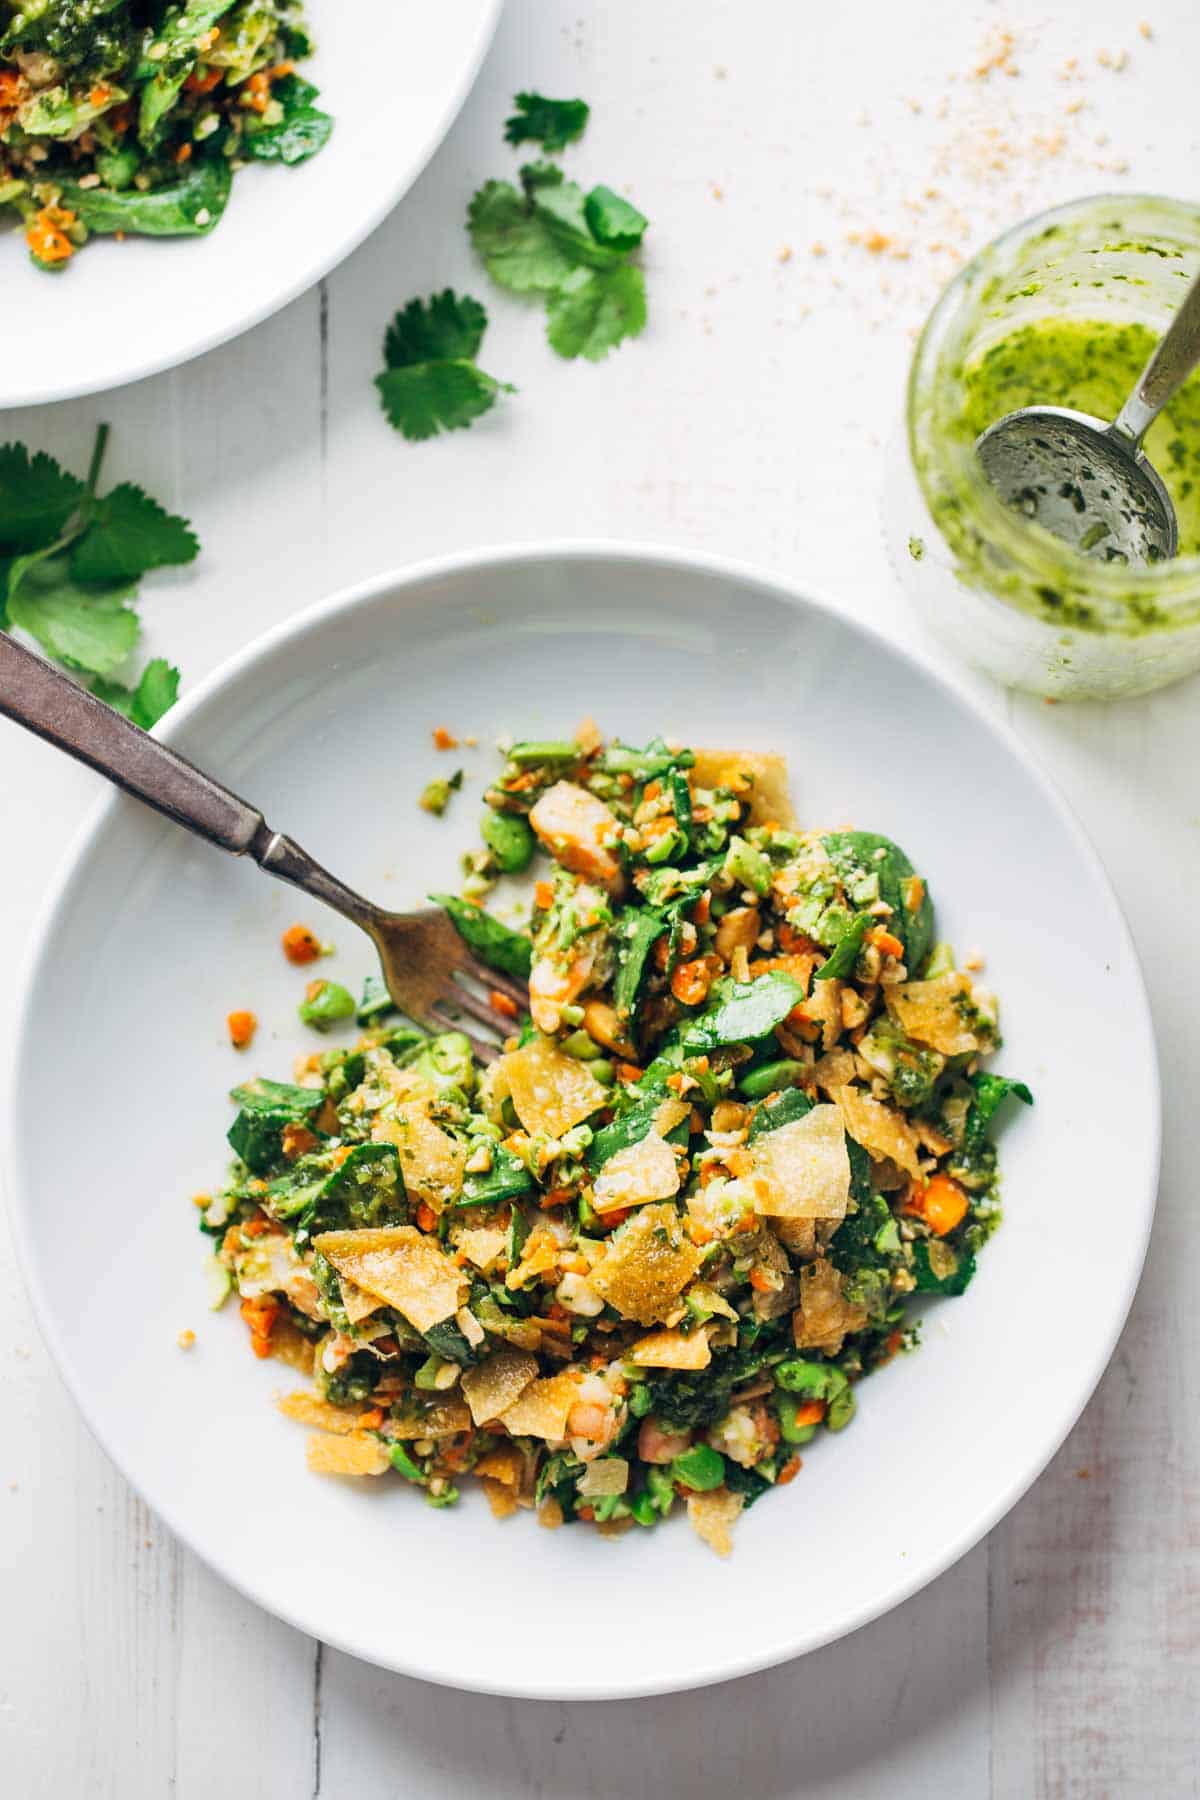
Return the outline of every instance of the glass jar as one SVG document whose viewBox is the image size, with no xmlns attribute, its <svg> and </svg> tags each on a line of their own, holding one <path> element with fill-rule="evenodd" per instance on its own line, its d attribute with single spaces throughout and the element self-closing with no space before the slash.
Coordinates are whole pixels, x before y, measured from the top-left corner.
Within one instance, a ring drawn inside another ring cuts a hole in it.
<svg viewBox="0 0 1200 1800">
<path fill-rule="evenodd" d="M 922 332 L 913 360 L 907 398 L 907 452 L 894 457 L 885 496 L 885 529 L 894 566 L 905 590 L 932 630 L 962 657 L 1006 684 L 1057 699 L 1108 698 L 1150 691 L 1200 668 L 1200 554 L 1190 553 L 1143 569 L 1084 557 L 1000 501 L 981 474 L 972 446 L 982 425 L 1036 396 L 1021 391 L 978 418 L 979 390 L 970 384 L 991 349 L 991 370 L 1004 372 L 1010 348 L 998 348 L 1024 327 L 1087 338 L 1086 323 L 1097 322 L 1097 344 L 1108 330 L 1132 326 L 1129 344 L 1160 335 L 1200 265 L 1200 209 L 1162 197 L 1098 196 L 1064 205 L 1017 226 L 987 246 L 947 286 Z M 1183 457 L 1182 426 L 1171 440 L 1170 409 L 1147 448 L 1153 462 L 1167 450 Z M 1200 402 L 1189 400 L 1188 418 L 1196 420 L 1186 448 L 1200 470 Z M 1065 392 L 1047 392 L 1041 400 L 1097 410 Z"/>
</svg>

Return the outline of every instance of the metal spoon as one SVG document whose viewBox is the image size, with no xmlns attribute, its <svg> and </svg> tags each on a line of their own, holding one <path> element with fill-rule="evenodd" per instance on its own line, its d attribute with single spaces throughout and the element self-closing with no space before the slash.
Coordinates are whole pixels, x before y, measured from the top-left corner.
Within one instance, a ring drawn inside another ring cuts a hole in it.
<svg viewBox="0 0 1200 1800">
<path fill-rule="evenodd" d="M 1084 555 L 1102 561 L 1144 566 L 1178 555 L 1178 527 L 1174 506 L 1164 483 L 1139 446 L 1152 423 L 1200 361 L 1200 280 L 1197 276 L 1113 424 L 1070 409 L 1047 405 L 1026 407 L 1002 417 L 981 434 L 974 446 L 985 476 L 1003 500 Z"/>
</svg>

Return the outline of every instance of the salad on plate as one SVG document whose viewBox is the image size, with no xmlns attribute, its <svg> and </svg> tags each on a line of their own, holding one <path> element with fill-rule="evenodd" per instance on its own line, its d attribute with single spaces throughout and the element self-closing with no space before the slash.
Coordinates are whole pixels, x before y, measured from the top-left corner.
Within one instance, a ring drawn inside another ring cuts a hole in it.
<svg viewBox="0 0 1200 1800">
<path fill-rule="evenodd" d="M 198 1196 L 215 1304 L 236 1293 L 255 1355 L 275 1355 L 312 1376 L 312 1386 L 281 1397 L 282 1412 L 310 1429 L 308 1465 L 329 1476 L 398 1476 L 446 1508 L 472 1477 L 500 1517 L 530 1508 L 545 1526 L 587 1522 L 609 1535 L 656 1524 L 680 1504 L 703 1539 L 723 1555 L 742 1510 L 799 1475 L 809 1444 L 850 1424 L 861 1379 L 918 1342 L 913 1302 L 965 1293 L 1000 1214 L 993 1117 L 1009 1095 L 1029 1103 L 1030 1090 L 983 1067 L 1000 1042 L 995 998 L 937 934 L 928 882 L 897 844 L 873 831 L 809 828 L 794 818 L 783 759 L 772 754 L 605 741 L 589 721 L 569 740 L 513 743 L 487 793 L 480 845 L 465 856 L 463 894 L 439 898 L 480 960 L 529 982 L 527 1016 L 500 990 L 491 997 L 507 1039 L 497 1060 L 481 1065 L 462 1031 L 431 1035 L 399 1018 L 373 979 L 357 1002 L 339 982 L 311 980 L 300 1013 L 315 1029 L 359 1034 L 301 1055 L 288 1082 L 254 1078 L 234 1088 L 233 1171 L 220 1192 Z M 297 925 L 283 939 L 292 962 L 314 962 L 324 953 L 313 933 Z M 509 877 L 525 880 L 505 919 L 482 904 Z M 447 780 L 432 811 L 460 804 Z"/>
<path fill-rule="evenodd" d="M 315 154 L 328 140 L 334 121 L 315 104 L 318 90 L 295 69 L 314 49 L 299 0 L 0 0 L 0 215 L 19 222 L 35 265 L 61 271 L 91 235 L 201 236 L 213 231 L 225 211 L 235 173 L 253 161 L 295 164 Z"/>
</svg>

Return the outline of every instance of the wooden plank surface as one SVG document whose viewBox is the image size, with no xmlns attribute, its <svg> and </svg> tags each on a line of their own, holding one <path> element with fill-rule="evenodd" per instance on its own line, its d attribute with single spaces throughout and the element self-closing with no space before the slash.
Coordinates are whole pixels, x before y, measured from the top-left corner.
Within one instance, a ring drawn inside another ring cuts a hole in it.
<svg viewBox="0 0 1200 1800">
<path fill-rule="evenodd" d="M 931 1 L 816 10 L 785 0 L 580 4 L 511 0 L 495 46 L 462 117 L 414 190 L 369 243 L 323 285 L 245 338 L 187 367 L 109 396 L 2 418 L 0 431 L 80 462 L 97 418 L 113 422 L 112 472 L 142 481 L 195 519 L 205 551 L 195 569 L 149 587 L 150 652 L 169 652 L 193 682 L 260 631 L 333 588 L 430 553 L 492 542 L 603 535 L 728 551 L 827 591 L 898 637 L 916 635 L 879 543 L 877 504 L 913 332 L 954 258 L 1024 211 L 1100 187 L 1195 191 L 1200 15 L 1182 0 L 1139 13 L 1112 0 L 1057 9 Z M 215 1579 L 148 1514 L 87 1435 L 40 1345 L 0 1226 L 0 1789 L 24 1800 L 388 1796 L 799 1796 L 975 1800 L 1179 1800 L 1196 1793 L 1200 1659 L 1197 1280 L 1191 1078 L 1200 996 L 1190 919 L 1200 883 L 1199 708 L 1195 682 L 1134 704 L 1068 709 L 987 693 L 1058 777 L 1112 872 L 1146 963 L 1167 1085 L 1164 1184 L 1150 1264 L 1117 1358 L 1061 1455 L 988 1542 L 890 1617 L 799 1663 L 704 1694 L 592 1708 L 468 1698 L 370 1670 L 272 1620 Z M 524 86 L 588 97 L 594 117 L 574 165 L 634 195 L 653 220 L 646 256 L 652 315 L 646 336 L 601 367 L 555 363 L 533 312 L 489 293 L 458 224 L 474 186 L 509 166 L 499 135 L 510 95 Z M 412 449 L 386 429 L 369 388 L 387 316 L 409 297 L 449 283 L 489 298 L 488 366 L 521 390 L 471 433 Z M 91 777 L 3 725 L 5 863 L 0 912 L 9 970 L 14 970 L 59 854 L 96 792 Z M 0 1043 L 12 1037 L 13 981 L 0 988 Z M 567 1599 L 567 1628 L 587 1629 L 584 1593 Z M 0 291 L 0 342 L 20 338 Z"/>
</svg>

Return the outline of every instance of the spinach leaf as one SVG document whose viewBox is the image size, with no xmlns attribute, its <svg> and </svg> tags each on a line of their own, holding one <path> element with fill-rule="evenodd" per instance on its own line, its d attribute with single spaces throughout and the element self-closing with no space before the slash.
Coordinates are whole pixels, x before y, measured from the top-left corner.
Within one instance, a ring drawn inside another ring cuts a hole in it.
<svg viewBox="0 0 1200 1800">
<path fill-rule="evenodd" d="M 530 972 L 533 946 L 527 937 L 510 929 L 478 907 L 452 896 L 434 894 L 429 898 L 444 908 L 464 941 L 486 965 L 521 980 L 527 980 Z"/>
<path fill-rule="evenodd" d="M 588 1169 L 595 1174 L 617 1153 L 640 1142 L 652 1129 L 655 1116 L 662 1104 L 662 1094 L 658 1093 L 636 1103 L 627 1111 L 596 1132 L 586 1152 Z M 684 1120 L 667 1134 L 667 1142 L 686 1145 L 689 1137 L 688 1120 Z"/>
<path fill-rule="evenodd" d="M 433 1352 L 445 1359 L 467 1367 L 478 1362 L 480 1352 L 472 1348 L 454 1320 L 446 1319 L 434 1325 L 422 1334 L 426 1343 Z"/>
<path fill-rule="evenodd" d="M 278 161 L 290 166 L 305 160 L 320 150 L 330 138 L 334 122 L 331 116 L 312 104 L 318 91 L 314 86 L 293 74 L 275 82 L 272 87 L 272 99 L 282 104 L 284 116 L 278 124 L 251 130 L 247 128 L 243 140 L 247 154 L 259 160 Z"/>
<path fill-rule="evenodd" d="M 614 1002 L 619 1018 L 632 1021 L 636 1019 L 639 998 L 651 952 L 668 927 L 666 914 L 650 909 L 640 910 L 628 909 L 621 918 L 617 935 L 618 968 L 614 982 Z"/>
<path fill-rule="evenodd" d="M 813 981 L 835 979 L 845 980 L 852 976 L 870 921 L 868 914 L 861 914 L 854 918 L 839 940 L 824 964 L 814 972 Z"/>
<path fill-rule="evenodd" d="M 661 737 L 655 737 L 643 750 L 614 741 L 604 750 L 599 765 L 608 773 L 631 775 L 637 783 L 644 783 L 673 769 L 686 769 L 694 766 L 695 758 L 691 750 L 670 750 Z"/>
<path fill-rule="evenodd" d="M 798 1120 L 812 1110 L 813 1103 L 801 1089 L 792 1087 L 757 1106 L 748 1131 L 747 1141 L 752 1142 L 762 1135 Z"/>
<path fill-rule="evenodd" d="M 976 1271 L 976 1260 L 972 1253 L 961 1250 L 957 1252 L 957 1262 L 954 1268 L 942 1276 L 936 1274 L 930 1264 L 930 1245 L 923 1240 L 913 1245 L 913 1270 L 916 1281 L 916 1291 L 951 1296 L 960 1296 L 969 1285 Z"/>
<path fill-rule="evenodd" d="M 934 912 L 926 884 L 918 878 L 906 854 L 890 838 L 867 832 L 855 831 L 829 834 L 822 840 L 852 901 L 858 888 L 865 901 L 871 875 L 878 877 L 878 894 L 893 910 L 887 927 L 904 943 L 905 959 L 911 978 L 917 975 L 931 947 L 934 933 Z M 908 904 L 918 892 L 920 897 L 915 907 Z"/>
<path fill-rule="evenodd" d="M 325 1103 L 324 1091 L 297 1087 L 260 1078 L 232 1091 L 231 1097 L 241 1109 L 227 1133 L 228 1141 L 235 1152 L 253 1173 L 262 1174 L 268 1171 L 282 1156 L 282 1133 L 287 1125 L 301 1121 L 310 1122 L 312 1116 Z"/>
<path fill-rule="evenodd" d="M 534 1184 L 526 1166 L 508 1151 L 498 1147 L 493 1152 L 492 1168 L 488 1172 L 468 1175 L 464 1180 L 460 1199 L 454 1203 L 455 1207 L 494 1205 L 529 1192 Z"/>
<path fill-rule="evenodd" d="M 723 983 L 715 1004 L 685 1027 L 682 1041 L 686 1052 L 707 1052 L 722 1046 L 761 1039 L 783 1022 L 792 1010 L 804 997 L 800 984 L 781 970 L 773 970 L 746 983 Z"/>
<path fill-rule="evenodd" d="M 394 1145 L 367 1143 L 353 1146 L 340 1167 L 316 1182 L 314 1190 L 306 1194 L 301 1205 L 296 1205 L 298 1193 L 276 1192 L 288 1178 L 269 1185 L 268 1192 L 278 1212 L 280 1199 L 288 1208 L 287 1217 L 299 1213 L 296 1236 L 299 1241 L 327 1230 L 384 1228 L 408 1222 L 407 1198 L 398 1154 Z"/>
<path fill-rule="evenodd" d="M 179 181 L 144 193 L 134 189 L 123 191 L 101 188 L 83 189 L 69 180 L 62 183 L 62 203 L 74 211 L 89 231 L 99 234 L 122 232 L 154 236 L 205 235 L 214 229 L 227 206 L 232 178 L 230 162 L 222 156 L 194 163 Z"/>
<path fill-rule="evenodd" d="M 971 1109 L 977 1129 L 985 1129 L 1003 1101 L 1011 1095 L 1027 1105 L 1033 1105 L 1033 1094 L 1026 1083 L 990 1073 L 979 1073 L 968 1078 L 976 1096 Z M 969 1116 L 967 1129 L 969 1134 L 973 1123 Z"/>
</svg>

